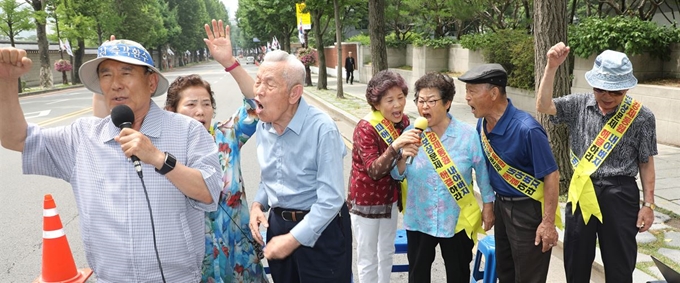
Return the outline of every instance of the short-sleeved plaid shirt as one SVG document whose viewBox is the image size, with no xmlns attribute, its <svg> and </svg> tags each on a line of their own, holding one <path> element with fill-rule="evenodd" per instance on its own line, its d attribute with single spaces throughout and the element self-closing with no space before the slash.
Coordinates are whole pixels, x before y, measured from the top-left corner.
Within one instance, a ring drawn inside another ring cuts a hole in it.
<svg viewBox="0 0 680 283">
<path fill-rule="evenodd" d="M 161 282 L 161 277 L 154 250 L 151 223 L 142 184 L 129 160 L 114 139 L 119 133 L 109 117 L 103 119 L 87 117 L 79 119 L 69 126 L 43 129 L 35 125 L 29 125 L 23 155 L 23 169 L 25 174 L 38 174 L 63 179 L 72 185 L 78 208 L 83 239 L 88 263 L 97 275 L 99 282 Z M 140 132 L 146 135 L 159 150 L 173 154 L 178 162 L 200 171 L 212 195 L 213 203 L 209 205 L 201 203 L 187 197 L 172 184 L 166 177 L 155 172 L 153 165 L 143 164 L 144 179 L 152 208 L 159 254 L 167 282 L 196 282 L 200 281 L 201 263 L 204 253 L 204 211 L 215 211 L 219 193 L 221 172 L 215 143 L 210 135 L 200 123 L 185 116 L 165 111 L 152 102 L 150 109 L 143 122 Z"/>
<path fill-rule="evenodd" d="M 634 177 L 638 174 L 639 168 L 638 163 L 647 163 L 650 156 L 658 155 L 656 136 L 655 118 L 652 112 L 643 105 L 638 115 L 626 133 L 595 173 L 591 177 L 598 178 L 618 176 L 625 176 Z M 569 127 L 571 149 L 580 159 L 609 119 L 614 115 L 616 111 L 603 115 L 598 106 L 593 94 L 574 94 L 554 99 L 557 111 L 556 115 L 549 118 L 552 123 L 566 123 Z"/>
</svg>

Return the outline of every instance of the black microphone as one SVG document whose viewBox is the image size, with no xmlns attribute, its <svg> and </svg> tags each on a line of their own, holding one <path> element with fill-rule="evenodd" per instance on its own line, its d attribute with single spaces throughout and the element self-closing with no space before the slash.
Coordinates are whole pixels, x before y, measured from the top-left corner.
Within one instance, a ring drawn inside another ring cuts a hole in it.
<svg viewBox="0 0 680 283">
<path fill-rule="evenodd" d="M 134 114 L 130 107 L 126 105 L 118 105 L 112 109 L 111 114 L 111 119 L 114 125 L 122 130 L 124 128 L 131 128 L 134 121 Z M 141 163 L 138 157 L 132 154 L 131 159 L 135 169 L 140 178 L 143 178 Z"/>
</svg>

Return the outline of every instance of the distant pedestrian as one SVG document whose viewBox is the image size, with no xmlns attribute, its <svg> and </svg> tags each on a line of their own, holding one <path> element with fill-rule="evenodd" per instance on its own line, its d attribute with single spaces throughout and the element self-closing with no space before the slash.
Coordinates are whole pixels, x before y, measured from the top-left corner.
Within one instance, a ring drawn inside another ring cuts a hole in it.
<svg viewBox="0 0 680 283">
<path fill-rule="evenodd" d="M 570 131 L 571 159 L 574 172 L 570 184 L 565 216 L 564 260 L 567 282 L 589 282 L 597 243 L 600 248 L 607 282 L 632 282 L 636 264 L 637 248 L 636 235 L 649 229 L 654 220 L 654 194 L 655 182 L 654 155 L 658 154 L 656 136 L 656 127 L 654 113 L 626 93 L 637 84 L 631 62 L 624 53 L 607 50 L 597 56 L 592 69 L 585 73 L 585 79 L 594 88 L 591 93 L 573 94 L 553 99 L 553 82 L 557 69 L 568 56 L 570 49 L 561 42 L 551 47 L 547 54 L 547 63 L 537 95 L 537 112 L 551 115 L 550 122 L 567 124 Z M 635 179 L 639 173 L 644 195 L 641 202 L 639 189 Z"/>
<path fill-rule="evenodd" d="M 352 57 L 352 51 L 348 52 L 348 55 L 345 60 L 346 79 L 346 83 L 354 84 L 353 83 L 354 77 L 353 73 L 356 67 L 355 57 Z"/>
</svg>

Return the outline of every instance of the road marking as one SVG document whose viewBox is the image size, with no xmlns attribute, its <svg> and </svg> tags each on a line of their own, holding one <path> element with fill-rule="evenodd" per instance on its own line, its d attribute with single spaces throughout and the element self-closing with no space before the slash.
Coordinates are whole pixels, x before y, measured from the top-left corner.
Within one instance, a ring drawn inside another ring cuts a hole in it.
<svg viewBox="0 0 680 283">
<path fill-rule="evenodd" d="M 350 152 L 351 150 L 352 152 L 353 146 L 352 141 L 348 139 L 348 138 L 343 135 L 341 135 L 343 139 L 343 141 Z"/>
<path fill-rule="evenodd" d="M 46 116 L 51 112 L 51 108 L 50 110 L 46 110 L 33 112 L 26 113 L 24 114 L 24 118 L 27 119 L 36 118 Z"/>
<path fill-rule="evenodd" d="M 77 116 L 93 111 L 93 107 L 89 107 L 84 109 L 83 109 L 67 114 L 50 119 L 38 123 L 39 126 L 45 126 L 58 122 Z"/>
</svg>

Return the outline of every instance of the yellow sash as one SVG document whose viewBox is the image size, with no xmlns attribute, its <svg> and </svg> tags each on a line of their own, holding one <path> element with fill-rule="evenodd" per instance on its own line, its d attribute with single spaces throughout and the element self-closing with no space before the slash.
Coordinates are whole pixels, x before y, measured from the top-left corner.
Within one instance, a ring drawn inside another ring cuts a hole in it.
<svg viewBox="0 0 680 283">
<path fill-rule="evenodd" d="M 511 186 L 525 195 L 541 203 L 542 213 L 545 213 L 544 192 L 544 182 L 525 172 L 511 166 L 501 159 L 500 156 L 495 153 L 486 136 L 483 128 L 480 128 L 480 135 L 483 149 L 487 158 L 492 166 L 505 181 Z M 555 224 L 558 228 L 563 229 L 563 225 L 559 209 L 556 209 L 555 214 Z M 483 127 L 483 123 L 481 123 L 481 127 Z"/>
<path fill-rule="evenodd" d="M 473 186 L 467 184 L 454 163 L 441 143 L 435 132 L 424 132 L 422 143 L 423 148 L 435 169 L 437 173 L 460 208 L 460 214 L 455 229 L 455 233 L 465 230 L 466 235 L 476 243 L 477 239 L 476 234 L 478 233 L 485 234 L 482 225 L 481 211 L 473 194 Z"/>
<path fill-rule="evenodd" d="M 570 183 L 568 195 L 568 201 L 572 202 L 572 213 L 575 212 L 577 204 L 580 204 L 583 218 L 586 224 L 593 215 L 603 223 L 603 219 L 597 199 L 592 181 L 590 177 L 600 166 L 610 153 L 616 146 L 637 116 L 642 106 L 639 102 L 634 100 L 630 96 L 626 96 L 613 117 L 609 119 L 601 131 L 588 148 L 581 160 L 571 151 L 571 163 L 575 170 Z"/>
<path fill-rule="evenodd" d="M 394 127 L 392 122 L 385 118 L 383 116 L 379 111 L 373 111 L 365 116 L 363 119 L 367 121 L 371 124 L 388 146 L 397 138 L 400 136 Z M 407 180 L 405 179 L 400 182 L 401 198 L 401 202 L 403 206 L 402 214 L 405 210 L 407 187 Z"/>
</svg>

